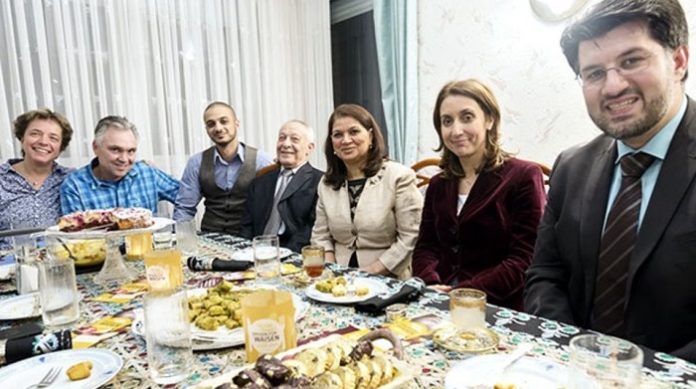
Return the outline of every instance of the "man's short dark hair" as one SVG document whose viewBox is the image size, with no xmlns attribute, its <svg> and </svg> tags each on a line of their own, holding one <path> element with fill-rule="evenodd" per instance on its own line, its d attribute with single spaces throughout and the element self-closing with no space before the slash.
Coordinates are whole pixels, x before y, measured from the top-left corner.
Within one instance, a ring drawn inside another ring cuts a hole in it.
<svg viewBox="0 0 696 389">
<path fill-rule="evenodd" d="M 662 47 L 673 50 L 681 46 L 688 46 L 688 27 L 684 11 L 678 0 L 604 0 L 593 7 L 587 13 L 564 30 L 560 42 L 562 48 L 568 62 L 575 73 L 579 73 L 578 49 L 581 42 L 597 38 L 622 24 L 633 21 L 646 21 L 652 38 L 660 43 Z M 682 82 L 686 80 L 688 73 L 685 73 Z"/>
</svg>

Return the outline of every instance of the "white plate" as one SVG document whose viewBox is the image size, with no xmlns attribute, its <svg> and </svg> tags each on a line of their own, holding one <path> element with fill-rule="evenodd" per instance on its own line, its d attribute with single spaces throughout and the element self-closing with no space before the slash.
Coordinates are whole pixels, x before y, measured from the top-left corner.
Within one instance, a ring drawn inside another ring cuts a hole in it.
<svg viewBox="0 0 696 389">
<path fill-rule="evenodd" d="M 411 381 L 414 376 L 413 374 L 415 370 L 412 366 L 407 365 L 404 361 L 399 360 L 389 355 L 385 355 L 393 364 L 399 372 L 399 375 L 395 377 L 392 381 L 384 385 L 378 387 L 378 389 L 395 389 L 401 387 L 407 382 Z M 254 366 L 250 364 L 243 367 L 232 370 L 217 377 L 204 381 L 193 387 L 193 389 L 199 389 L 214 388 L 229 382 L 233 388 L 237 388 L 232 382 L 232 378 L 245 369 L 249 369 Z M 318 348 L 336 340 L 342 335 L 333 334 L 329 336 L 277 354 L 275 357 L 281 359 L 287 356 L 291 356 L 299 352 L 308 348 Z"/>
<path fill-rule="evenodd" d="M 41 315 L 41 311 L 38 293 L 32 293 L 30 294 L 25 294 L 0 301 L 0 320 L 13 320 L 37 317 Z"/>
<path fill-rule="evenodd" d="M 14 263 L 11 263 L 0 265 L 0 281 L 6 281 L 10 280 L 15 273 L 16 263 L 12 262 Z"/>
<path fill-rule="evenodd" d="M 106 230 L 93 230 L 70 232 L 64 232 L 59 230 L 57 225 L 50 227 L 46 230 L 46 234 L 53 236 L 58 236 L 60 237 L 82 239 L 95 238 L 114 237 L 130 235 L 145 232 L 154 232 L 170 225 L 174 223 L 174 221 L 168 218 L 152 217 L 154 224 L 148 227 L 144 228 L 124 230 L 104 231 Z"/>
<path fill-rule="evenodd" d="M 242 326 L 231 330 L 221 325 L 216 331 L 207 331 L 199 328 L 192 324 L 191 327 L 191 333 L 193 342 L 192 347 L 194 351 L 205 350 L 212 350 L 237 346 L 244 344 L 244 332 Z M 295 309 L 295 323 L 304 317 L 309 307 L 309 304 L 293 293 L 292 296 Z M 136 335 L 145 337 L 145 332 L 144 319 L 142 309 L 134 310 L 135 314 L 135 318 L 131 326 L 132 330 Z M 189 297 L 206 294 L 206 288 L 191 289 L 187 292 Z"/>
<path fill-rule="evenodd" d="M 4 388 L 23 388 L 34 383 L 38 383 L 52 367 L 61 367 L 61 371 L 56 380 L 50 387 L 65 389 L 95 389 L 108 382 L 119 372 L 123 365 L 123 359 L 113 352 L 105 349 L 84 349 L 80 350 L 64 350 L 35 356 L 12 364 L 0 370 L 0 381 Z M 90 377 L 77 381 L 70 381 L 65 371 L 71 366 L 84 361 L 90 361 L 93 365 Z"/>
<path fill-rule="evenodd" d="M 253 249 L 251 246 L 246 248 L 235 252 L 230 256 L 232 260 L 244 261 L 253 262 L 254 260 Z M 294 253 L 289 249 L 281 247 L 279 250 L 279 258 L 284 258 L 289 256 Z"/>
<path fill-rule="evenodd" d="M 446 375 L 445 384 L 445 389 L 463 389 L 490 388 L 496 383 L 506 383 L 515 384 L 518 389 L 555 389 L 567 387 L 569 371 L 567 367 L 546 359 L 540 359 L 529 357 L 523 357 L 508 369 L 503 377 L 490 377 L 491 372 L 499 371 L 498 367 L 507 361 L 507 355 L 501 354 L 495 355 L 486 355 L 469 358 L 455 365 Z M 583 382 L 578 382 L 576 387 L 586 389 L 600 389 L 599 383 L 586 376 Z"/>
<path fill-rule="evenodd" d="M 316 282 L 311 284 L 304 290 L 307 297 L 317 301 L 338 304 L 350 304 L 364 301 L 377 295 L 384 293 L 388 290 L 387 286 L 381 281 L 376 279 L 370 278 L 356 277 L 351 281 L 354 286 L 365 286 L 369 288 L 369 292 L 365 295 L 360 296 L 356 295 L 349 295 L 338 297 L 335 296 L 330 293 L 323 293 L 316 289 Z"/>
</svg>

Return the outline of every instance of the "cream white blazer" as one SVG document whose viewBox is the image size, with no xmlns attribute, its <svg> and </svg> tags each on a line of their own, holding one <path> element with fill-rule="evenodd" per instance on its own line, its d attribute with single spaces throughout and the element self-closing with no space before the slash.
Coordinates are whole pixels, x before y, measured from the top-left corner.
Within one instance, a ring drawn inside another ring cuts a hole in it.
<svg viewBox="0 0 696 389">
<path fill-rule="evenodd" d="M 412 254 L 417 240 L 423 202 L 422 193 L 417 189 L 415 173 L 411 169 L 393 161 L 385 161 L 380 171 L 375 175 L 367 179 L 355 211 L 354 221 L 351 221 L 349 196 L 346 182 L 337 191 L 325 184 L 323 177 L 319 184 L 316 211 L 316 218 L 312 233 L 312 243 L 324 247 L 326 251 L 334 252 L 337 263 L 347 266 L 353 252 L 357 251 L 358 262 L 361 267 L 378 260 L 396 277 L 402 280 L 411 276 L 411 268 Z"/>
</svg>

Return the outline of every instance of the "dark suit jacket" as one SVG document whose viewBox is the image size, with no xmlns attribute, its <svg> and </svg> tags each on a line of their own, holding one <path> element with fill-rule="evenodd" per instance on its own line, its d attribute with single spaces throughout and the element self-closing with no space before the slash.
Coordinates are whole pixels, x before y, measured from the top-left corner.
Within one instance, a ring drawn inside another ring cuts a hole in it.
<svg viewBox="0 0 696 389">
<path fill-rule="evenodd" d="M 696 103 L 689 98 L 687 110 L 671 142 L 642 222 L 628 272 L 627 299 L 625 310 L 626 338 L 654 349 L 671 353 L 696 362 L 696 181 Z M 539 231 L 534 260 L 529 270 L 525 294 L 525 306 L 531 313 L 591 329 L 591 315 L 599 245 L 616 154 L 616 140 L 602 134 L 587 145 L 563 152 L 556 161 L 550 183 L 549 199 Z"/>
<path fill-rule="evenodd" d="M 427 189 L 419 235 L 413 258 L 414 274 L 430 284 L 452 284 L 457 287 L 468 287 L 483 290 L 488 294 L 488 302 L 521 310 L 524 274 L 531 261 L 538 226 L 546 198 L 542 173 L 538 166 L 526 161 L 511 159 L 495 171 L 481 173 L 471 191 L 459 215 L 457 215 L 458 189 L 458 179 L 445 179 L 438 175 L 432 179 Z"/>
<path fill-rule="evenodd" d="M 280 200 L 278 207 L 281 219 L 285 225 L 285 231 L 280 237 L 280 245 L 300 253 L 302 246 L 309 244 L 311 233 L 315 218 L 315 208 L 317 200 L 317 186 L 324 172 L 312 167 L 308 161 L 297 172 L 287 186 Z M 256 178 L 252 182 L 249 189 L 246 206 L 246 210 L 242 218 L 242 224 L 241 235 L 249 239 L 262 234 L 265 226 L 270 216 L 279 170 L 276 170 Z"/>
</svg>

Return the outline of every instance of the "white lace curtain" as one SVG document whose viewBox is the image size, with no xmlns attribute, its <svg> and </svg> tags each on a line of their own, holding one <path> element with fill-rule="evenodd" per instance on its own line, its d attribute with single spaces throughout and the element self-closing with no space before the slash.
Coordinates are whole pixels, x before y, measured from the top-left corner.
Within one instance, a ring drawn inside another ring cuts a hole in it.
<svg viewBox="0 0 696 389">
<path fill-rule="evenodd" d="M 324 166 L 322 151 L 328 116 L 333 110 L 329 2 L 324 0 L 11 0 L 0 2 L 0 144 L 1 161 L 21 154 L 18 142 L 14 140 L 11 124 L 16 115 L 43 105 L 66 115 L 75 130 L 73 141 L 58 161 L 69 166 L 80 166 L 90 161 L 93 128 L 99 118 L 111 114 L 126 115 L 140 130 L 139 158 L 153 159 L 159 167 L 179 177 L 189 155 L 210 146 L 210 142 L 203 128 L 202 109 L 212 100 L 224 100 L 234 106 L 241 123 L 239 138 L 273 154 L 277 130 L 283 122 L 295 118 L 307 121 L 317 132 L 317 149 L 311 161 L 316 165 Z"/>
</svg>

